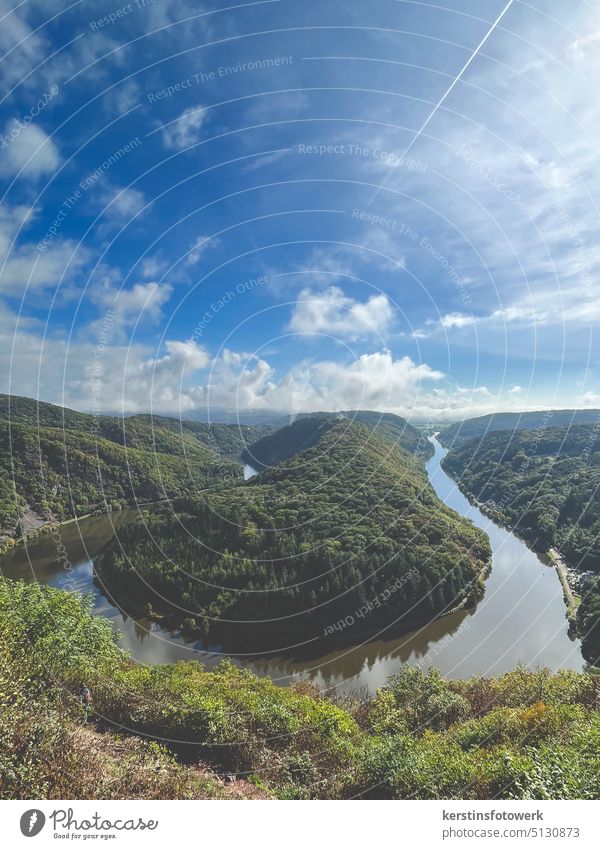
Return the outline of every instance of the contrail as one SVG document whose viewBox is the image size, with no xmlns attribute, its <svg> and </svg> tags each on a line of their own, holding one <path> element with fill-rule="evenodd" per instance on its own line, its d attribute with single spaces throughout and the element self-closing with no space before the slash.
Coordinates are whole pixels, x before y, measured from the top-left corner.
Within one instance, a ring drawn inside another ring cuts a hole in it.
<svg viewBox="0 0 600 849">
<path fill-rule="evenodd" d="M 465 72 L 476 57 L 482 47 L 491 35 L 503 17 L 512 5 L 515 0 L 509 0 L 489 29 L 483 38 L 472 53 L 467 61 L 430 113 L 402 154 L 402 160 L 414 145 L 424 130 L 433 118 L 440 107 L 459 81 Z M 369 201 L 369 206 L 393 174 L 398 166 L 398 165 L 396 164 L 376 190 Z"/>
</svg>

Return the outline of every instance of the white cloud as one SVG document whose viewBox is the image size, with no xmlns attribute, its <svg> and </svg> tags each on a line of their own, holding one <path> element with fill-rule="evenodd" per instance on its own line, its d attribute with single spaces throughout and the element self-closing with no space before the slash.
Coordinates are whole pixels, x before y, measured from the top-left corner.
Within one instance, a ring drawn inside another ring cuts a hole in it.
<svg viewBox="0 0 600 849">
<path fill-rule="evenodd" d="M 577 405 L 582 407 L 589 408 L 595 408 L 600 407 L 600 393 L 592 391 L 589 391 L 585 393 L 580 395 L 576 398 Z"/>
<path fill-rule="evenodd" d="M 0 14 L 2 21 L 0 28 L 0 52 L 3 56 L 11 50 L 10 57 L 3 62 L 4 87 L 21 82 L 47 52 L 48 43 L 42 35 L 41 30 L 35 34 L 24 19 L 25 10 L 16 8 L 14 3 L 9 0 L 0 0 Z"/>
<path fill-rule="evenodd" d="M 11 206 L 4 204 L 0 208 L 0 289 L 5 296 L 21 297 L 27 287 L 31 291 L 38 291 L 58 286 L 62 282 L 62 286 L 79 273 L 89 258 L 89 251 L 73 241 L 57 239 L 50 242 L 44 252 L 38 251 L 35 244 L 28 242 L 19 244 L 17 236 L 39 212 L 25 205 Z"/>
<path fill-rule="evenodd" d="M 417 364 L 408 356 L 395 360 L 389 351 L 362 355 L 348 366 L 333 362 L 317 363 L 314 368 L 314 381 L 322 397 L 323 402 L 338 408 L 387 408 L 405 403 L 407 399 L 416 393 L 421 382 L 426 380 L 437 381 L 444 377 L 441 372 L 433 370 L 426 364 Z"/>
<path fill-rule="evenodd" d="M 318 410 L 370 408 L 423 420 L 452 420 L 504 410 L 547 409 L 548 403 L 536 403 L 512 391 L 496 395 L 481 385 L 469 388 L 449 384 L 440 372 L 407 357 L 395 358 L 387 351 L 373 352 L 348 363 L 325 361 L 301 364 L 279 377 L 271 363 L 250 354 L 225 350 L 216 359 L 191 341 L 167 340 L 164 354 L 158 356 L 140 343 L 119 344 L 112 328 L 106 331 L 107 339 L 99 361 L 96 353 L 101 330 L 70 340 L 45 336 L 35 322 L 26 321 L 15 334 L 15 316 L 0 322 L 0 359 L 1 391 L 9 391 L 8 378 L 11 374 L 11 391 L 85 410 L 97 407 L 104 413 L 147 411 L 182 414 L 203 407 L 248 410 L 277 410 L 290 414 Z M 600 395 L 589 392 L 577 399 L 568 399 L 568 406 L 600 406 Z"/>
<path fill-rule="evenodd" d="M 142 101 L 142 92 L 138 83 L 133 80 L 127 80 L 112 90 L 110 97 L 104 99 L 104 106 L 107 112 L 112 113 L 116 111 L 119 114 L 124 114 Z"/>
<path fill-rule="evenodd" d="M 417 364 L 408 357 L 394 359 L 388 350 L 364 355 L 349 363 L 322 361 L 298 365 L 277 380 L 274 368 L 266 361 L 253 355 L 226 351 L 213 364 L 205 397 L 210 406 L 245 409 L 270 409 L 293 413 L 321 410 L 333 411 L 343 409 L 363 408 L 392 410 L 398 408 L 406 409 L 411 398 L 418 394 L 422 381 L 439 381 L 444 375 L 425 364 Z"/>
<path fill-rule="evenodd" d="M 152 282 L 146 283 L 137 283 L 129 289 L 115 288 L 109 283 L 93 290 L 92 295 L 93 301 L 104 309 L 111 309 L 116 313 L 119 320 L 124 323 L 136 322 L 143 319 L 156 322 L 163 317 L 163 307 L 168 301 L 173 291 L 171 284 Z"/>
<path fill-rule="evenodd" d="M 303 334 L 323 333 L 339 338 L 356 339 L 372 336 L 382 337 L 392 326 L 394 319 L 394 313 L 391 303 L 385 294 L 373 295 L 363 302 L 346 296 L 341 288 L 333 286 L 320 293 L 309 289 L 302 290 L 294 307 L 288 329 Z"/>
<path fill-rule="evenodd" d="M 97 203 L 102 212 L 103 220 L 109 220 L 116 224 L 122 225 L 127 223 L 143 209 L 146 204 L 146 198 L 140 190 L 130 187 L 115 186 L 110 183 L 104 183 L 98 196 Z"/>
<path fill-rule="evenodd" d="M 449 313 L 441 317 L 438 324 L 443 328 L 447 329 L 452 328 L 460 328 L 474 324 L 474 317 L 463 313 L 453 312 L 454 313 Z"/>
<path fill-rule="evenodd" d="M 146 348 L 139 345 L 120 346 L 109 344 L 106 348 L 99 371 L 94 359 L 94 353 L 86 350 L 83 359 L 85 366 L 79 379 L 68 379 L 69 399 L 76 397 L 75 405 L 91 407 L 92 398 L 103 412 L 115 411 L 127 413 L 152 409 L 156 412 L 170 413 L 194 409 L 204 403 L 205 395 L 203 386 L 189 386 L 189 379 L 196 371 L 205 369 L 211 363 L 208 353 L 191 341 L 178 341 L 172 340 L 165 343 L 166 355 L 150 357 Z M 71 356 L 70 367 L 74 364 Z"/>
<path fill-rule="evenodd" d="M 11 178 L 20 173 L 23 178 L 36 178 L 42 175 L 55 172 L 60 163 L 61 159 L 58 149 L 53 140 L 38 126 L 32 123 L 22 124 L 15 119 L 5 126 L 3 137 L 3 145 L 0 156 L 0 175 Z"/>
<path fill-rule="evenodd" d="M 198 263 L 207 250 L 218 247 L 220 241 L 217 237 L 199 236 L 192 244 L 186 259 L 187 264 L 192 266 Z"/>
<path fill-rule="evenodd" d="M 165 343 L 167 354 L 163 357 L 146 361 L 143 365 L 143 371 L 151 372 L 153 376 L 164 375 L 170 377 L 175 375 L 186 376 L 200 369 L 206 368 L 210 362 L 208 353 L 191 340 L 185 341 L 172 340 Z"/>
<path fill-rule="evenodd" d="M 182 112 L 179 118 L 164 127 L 163 134 L 163 142 L 168 149 L 181 150 L 185 149 L 199 140 L 201 136 L 201 130 L 206 118 L 206 109 L 202 107 L 190 107 Z"/>
<path fill-rule="evenodd" d="M 163 274 L 163 272 L 167 269 L 169 264 L 166 259 L 165 259 L 159 255 L 152 255 L 154 256 L 147 257 L 141 262 L 140 269 L 140 274 L 144 279 L 155 278 Z"/>
</svg>

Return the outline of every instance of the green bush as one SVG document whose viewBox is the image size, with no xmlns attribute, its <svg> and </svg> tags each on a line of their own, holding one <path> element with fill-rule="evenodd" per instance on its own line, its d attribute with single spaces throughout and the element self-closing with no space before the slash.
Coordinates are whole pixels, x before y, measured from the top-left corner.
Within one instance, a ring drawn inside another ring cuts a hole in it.
<svg viewBox="0 0 600 849">
<path fill-rule="evenodd" d="M 210 672 L 194 661 L 151 667 L 134 663 L 119 649 L 111 625 L 92 616 L 90 600 L 46 587 L 0 581 L 0 797 L 9 798 L 226 798 L 228 789 L 206 770 L 239 773 L 253 779 L 246 792 L 296 799 L 323 798 L 597 798 L 599 793 L 600 725 L 597 675 L 516 670 L 499 678 L 446 682 L 437 671 L 405 667 L 366 703 L 334 704 L 306 682 L 285 689 L 226 660 Z M 76 695 L 83 679 L 93 691 L 93 709 L 87 724 Z"/>
</svg>

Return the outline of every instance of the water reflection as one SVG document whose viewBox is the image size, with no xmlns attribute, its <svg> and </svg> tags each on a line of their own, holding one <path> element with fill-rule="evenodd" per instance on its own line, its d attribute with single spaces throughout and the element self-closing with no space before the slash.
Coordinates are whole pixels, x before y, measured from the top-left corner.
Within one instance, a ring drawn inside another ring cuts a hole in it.
<svg viewBox="0 0 600 849">
<path fill-rule="evenodd" d="M 249 656 L 234 658 L 236 663 L 272 677 L 282 685 L 307 676 L 322 686 L 344 692 L 375 690 L 404 663 L 434 665 L 449 677 L 466 677 L 477 674 L 496 675 L 515 667 L 517 663 L 581 670 L 583 663 L 579 641 L 570 640 L 561 587 L 556 573 L 513 534 L 501 528 L 472 506 L 439 466 L 445 450 L 434 440 L 435 456 L 426 464 L 430 479 L 439 497 L 488 533 L 492 544 L 493 561 L 484 599 L 475 610 L 457 612 L 400 637 L 383 634 L 366 644 L 332 651 L 320 657 Z M 73 567 L 67 571 L 57 556 L 56 540 L 45 536 L 26 547 L 19 547 L 0 562 L 3 575 L 76 591 L 93 593 L 95 613 L 108 618 L 121 633 L 121 645 L 142 663 L 163 663 L 195 658 L 211 668 L 224 657 L 218 646 L 184 641 L 179 633 L 170 632 L 147 620 L 132 620 L 110 603 L 93 582 L 92 558 L 125 522 L 143 520 L 137 510 L 126 510 L 106 516 L 94 517 L 60 527 L 60 540 Z M 245 466 L 245 479 L 257 472 Z"/>
</svg>

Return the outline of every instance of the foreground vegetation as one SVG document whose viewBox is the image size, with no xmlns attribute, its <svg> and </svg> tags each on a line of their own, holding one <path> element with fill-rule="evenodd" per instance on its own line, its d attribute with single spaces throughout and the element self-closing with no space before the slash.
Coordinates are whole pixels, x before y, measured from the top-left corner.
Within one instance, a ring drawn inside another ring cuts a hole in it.
<svg viewBox="0 0 600 849">
<path fill-rule="evenodd" d="M 370 700 L 349 699 L 336 705 L 306 683 L 285 689 L 225 662 L 210 673 L 194 662 L 152 667 L 134 664 L 117 646 L 110 624 L 91 615 L 91 601 L 50 588 L 5 581 L 0 582 L 0 798 L 224 798 L 230 796 L 293 798 L 442 798 L 597 799 L 600 792 L 600 678 L 589 674 L 533 672 L 518 669 L 500 678 L 447 682 L 435 672 L 406 667 Z M 77 697 L 82 681 L 90 687 L 95 704 L 86 724 Z M 232 773 L 238 780 L 227 786 L 217 776 Z"/>
<path fill-rule="evenodd" d="M 224 641 L 229 652 L 245 651 L 249 643 L 273 645 L 273 631 L 284 632 L 288 641 L 279 646 L 320 639 L 337 621 L 364 609 L 360 627 L 368 631 L 400 620 L 403 629 L 477 600 L 491 553 L 486 535 L 445 505 L 436 496 L 419 459 L 367 427 L 345 419 L 315 418 L 299 420 L 286 431 L 288 444 L 307 447 L 240 486 L 177 501 L 150 514 L 144 522 L 126 525 L 94 563 L 101 584 L 132 613 L 132 598 L 170 616 L 170 624 Z M 281 431 L 269 438 L 278 449 Z M 262 439 L 263 456 L 269 449 Z"/>
<path fill-rule="evenodd" d="M 501 431 L 458 445 L 447 454 L 442 463 L 444 469 L 456 479 L 468 495 L 492 509 L 494 516 L 513 528 L 533 545 L 545 551 L 555 546 L 573 568 L 594 572 L 581 582 L 580 592 L 582 600 L 577 612 L 577 625 L 585 658 L 594 663 L 600 662 L 600 582 L 596 574 L 600 571 L 600 431 L 596 425 L 581 424 L 568 427 L 549 427 L 535 430 Z"/>
</svg>

